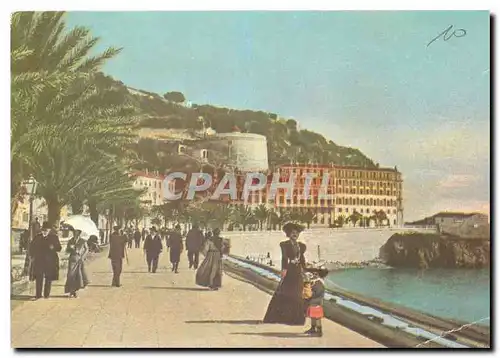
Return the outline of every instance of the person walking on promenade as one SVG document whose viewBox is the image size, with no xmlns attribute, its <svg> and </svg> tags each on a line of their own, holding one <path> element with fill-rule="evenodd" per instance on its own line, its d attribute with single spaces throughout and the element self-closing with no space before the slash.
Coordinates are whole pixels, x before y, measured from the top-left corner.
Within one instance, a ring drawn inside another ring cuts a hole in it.
<svg viewBox="0 0 500 358">
<path fill-rule="evenodd" d="M 221 287 L 222 275 L 222 262 L 223 240 L 220 236 L 220 230 L 216 228 L 213 232 L 213 235 L 206 239 L 206 254 L 204 259 L 196 273 L 196 284 L 203 287 L 207 287 L 213 290 L 217 290 Z"/>
<path fill-rule="evenodd" d="M 52 281 L 59 279 L 59 261 L 58 252 L 60 252 L 62 248 L 58 236 L 51 228 L 48 222 L 44 222 L 41 232 L 38 233 L 31 242 L 29 246 L 29 250 L 31 266 L 30 273 L 30 281 L 35 281 L 36 289 L 35 299 L 38 299 L 42 297 L 42 286 L 43 288 L 43 297 L 47 299 L 50 295 Z"/>
<path fill-rule="evenodd" d="M 177 224 L 174 231 L 169 234 L 168 240 L 168 244 L 170 251 L 170 260 L 172 264 L 172 271 L 178 274 L 178 267 L 180 260 L 180 256 L 183 249 L 182 239 L 181 232 L 181 227 Z"/>
<path fill-rule="evenodd" d="M 138 228 L 137 227 L 134 233 L 135 248 L 140 248 L 141 234 Z"/>
<path fill-rule="evenodd" d="M 280 243 L 282 254 L 282 278 L 269 304 L 263 322 L 266 323 L 276 323 L 301 326 L 305 325 L 305 309 L 303 295 L 304 283 L 302 275 L 306 265 L 304 254 L 306 250 L 306 244 L 297 241 L 300 234 L 305 228 L 301 225 L 293 223 L 288 223 L 283 226 L 283 230 L 289 239 Z"/>
<path fill-rule="evenodd" d="M 189 262 L 189 268 L 194 267 L 195 271 L 198 267 L 199 259 L 199 253 L 201 249 L 204 239 L 203 235 L 197 224 L 193 224 L 192 228 L 188 233 L 186 239 L 186 244 L 187 254 Z"/>
<path fill-rule="evenodd" d="M 156 272 L 158 266 L 159 256 L 163 249 L 162 240 L 160 235 L 156 231 L 155 227 L 151 227 L 151 234 L 147 235 L 144 244 L 144 250 L 146 254 L 146 258 L 148 266 L 148 272 Z"/>
<path fill-rule="evenodd" d="M 321 320 L 324 316 L 323 305 L 325 290 L 325 285 L 323 280 L 328 274 L 328 270 L 324 269 L 309 269 L 307 275 L 313 276 L 312 277 L 310 284 L 311 289 L 309 298 L 306 298 L 307 309 L 306 316 L 311 319 L 311 328 L 305 332 L 307 334 L 320 337 L 322 336 L 322 327 Z"/>
<path fill-rule="evenodd" d="M 108 257 L 111 261 L 111 264 L 113 272 L 112 286 L 117 287 L 121 287 L 120 281 L 120 277 L 122 270 L 123 263 L 123 259 L 125 256 L 125 246 L 127 241 L 125 237 L 119 233 L 119 226 L 115 226 L 113 232 L 110 236 L 109 245 L 110 243 L 109 253 Z"/>
<path fill-rule="evenodd" d="M 69 253 L 67 277 L 65 287 L 65 293 L 69 293 L 69 297 L 77 297 L 77 291 L 84 288 L 88 285 L 88 281 L 84 266 L 84 262 L 87 256 L 89 249 L 86 241 L 81 238 L 81 230 L 73 230 L 73 237 L 67 242 L 66 252 Z"/>
<path fill-rule="evenodd" d="M 127 239 L 127 248 L 132 248 L 133 239 L 133 235 L 131 231 L 128 229 L 127 228 L 125 235 Z"/>
</svg>

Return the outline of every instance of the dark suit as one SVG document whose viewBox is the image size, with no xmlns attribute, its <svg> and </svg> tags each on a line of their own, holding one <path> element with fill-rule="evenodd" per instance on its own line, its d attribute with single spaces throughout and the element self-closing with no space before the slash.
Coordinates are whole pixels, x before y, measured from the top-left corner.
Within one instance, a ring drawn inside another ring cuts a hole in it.
<svg viewBox="0 0 500 358">
<path fill-rule="evenodd" d="M 42 296 L 42 286 L 43 288 L 43 294 L 46 299 L 50 294 L 52 280 L 59 280 L 59 258 L 57 252 L 61 252 L 61 245 L 58 236 L 54 232 L 50 232 L 45 238 L 42 233 L 37 234 L 29 246 L 29 253 L 31 261 L 30 278 L 31 281 L 36 280 L 36 297 L 39 298 Z"/>
<path fill-rule="evenodd" d="M 159 234 L 155 234 L 155 236 L 147 235 L 144 245 L 144 249 L 146 252 L 146 256 L 148 267 L 148 272 L 152 272 L 155 273 L 157 269 L 159 257 L 159 254 L 162 252 L 163 248 L 161 236 Z"/>
<path fill-rule="evenodd" d="M 202 232 L 198 229 L 191 229 L 188 233 L 186 239 L 186 246 L 189 263 L 189 268 L 193 267 L 193 265 L 196 270 L 198 268 L 199 258 L 199 253 L 201 249 L 204 239 Z"/>
<path fill-rule="evenodd" d="M 169 233 L 168 243 L 170 250 L 170 260 L 173 266 L 171 270 L 176 271 L 178 270 L 178 266 L 180 259 L 180 255 L 183 248 L 182 239 L 182 237 L 180 233 L 176 231 Z"/>
<path fill-rule="evenodd" d="M 120 277 L 122 270 L 123 259 L 125 254 L 125 246 L 127 241 L 126 237 L 116 232 L 113 232 L 110 237 L 110 245 L 108 258 L 111 260 L 113 275 L 112 286 L 120 287 Z"/>
<path fill-rule="evenodd" d="M 137 230 L 136 232 L 135 230 L 134 236 L 135 244 L 135 248 L 139 248 L 140 246 L 141 237 L 141 233 Z"/>
</svg>

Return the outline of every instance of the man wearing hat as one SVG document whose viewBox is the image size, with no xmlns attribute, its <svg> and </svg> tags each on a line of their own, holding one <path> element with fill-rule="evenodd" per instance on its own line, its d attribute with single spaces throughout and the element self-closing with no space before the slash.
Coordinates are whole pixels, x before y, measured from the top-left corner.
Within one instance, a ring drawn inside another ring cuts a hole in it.
<svg viewBox="0 0 500 358">
<path fill-rule="evenodd" d="M 146 258 L 148 266 L 148 272 L 152 272 L 155 273 L 157 269 L 158 265 L 159 256 L 163 249 L 162 241 L 161 237 L 154 226 L 151 229 L 151 233 L 147 235 L 144 244 L 144 250 L 146 254 Z"/>
<path fill-rule="evenodd" d="M 192 229 L 187 233 L 186 242 L 186 246 L 189 263 L 189 268 L 195 267 L 193 269 L 198 269 L 199 257 L 199 253 L 201 249 L 203 244 L 204 238 L 203 234 L 199 228 L 198 224 L 193 224 Z"/>
<path fill-rule="evenodd" d="M 120 227 L 115 225 L 113 233 L 110 236 L 110 245 L 108 258 L 112 261 L 111 262 L 113 273 L 112 286 L 116 287 L 120 287 L 120 276 L 122 271 L 122 267 L 123 259 L 125 256 L 125 246 L 127 242 L 126 237 L 120 234 L 119 231 Z"/>
<path fill-rule="evenodd" d="M 58 236 L 52 229 L 48 222 L 44 222 L 41 230 L 33 239 L 29 246 L 29 251 L 31 263 L 30 276 L 31 281 L 36 281 L 36 292 L 35 299 L 38 299 L 42 297 L 42 286 L 44 298 L 48 298 L 50 294 L 52 281 L 59 279 L 59 258 L 57 253 L 61 251 L 61 245 Z"/>
</svg>

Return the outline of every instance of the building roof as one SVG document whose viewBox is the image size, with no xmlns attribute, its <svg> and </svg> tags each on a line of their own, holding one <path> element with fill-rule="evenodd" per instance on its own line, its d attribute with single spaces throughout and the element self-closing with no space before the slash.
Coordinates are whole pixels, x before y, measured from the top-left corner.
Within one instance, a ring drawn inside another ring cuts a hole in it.
<svg viewBox="0 0 500 358">
<path fill-rule="evenodd" d="M 476 215 L 487 215 L 485 214 L 479 213 L 475 213 L 453 212 L 449 212 L 443 211 L 445 212 L 440 212 L 429 217 L 427 217 L 423 219 L 411 222 L 407 222 L 407 224 L 412 225 L 429 225 L 434 224 L 434 219 L 438 217 L 443 218 L 460 218 L 462 219 L 470 217 Z"/>
<path fill-rule="evenodd" d="M 464 218 L 476 215 L 479 213 L 473 213 L 455 212 L 440 212 L 432 216 L 433 218 L 438 217 L 457 217 Z"/>
<path fill-rule="evenodd" d="M 138 171 L 137 171 L 133 173 L 134 176 L 139 177 L 154 179 L 163 180 L 167 177 L 166 176 L 160 174 L 158 175 L 154 173 L 149 173 Z"/>
<path fill-rule="evenodd" d="M 284 169 L 287 168 L 310 169 L 340 169 L 357 170 L 374 171 L 395 172 L 399 172 L 394 168 L 367 167 L 355 166 L 339 165 L 331 164 L 327 165 L 313 164 L 285 164 L 277 166 Z"/>
</svg>

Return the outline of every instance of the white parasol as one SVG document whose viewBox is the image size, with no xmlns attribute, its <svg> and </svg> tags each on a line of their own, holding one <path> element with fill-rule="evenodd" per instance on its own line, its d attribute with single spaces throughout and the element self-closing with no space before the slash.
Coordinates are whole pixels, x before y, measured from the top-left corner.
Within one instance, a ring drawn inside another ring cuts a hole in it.
<svg viewBox="0 0 500 358">
<path fill-rule="evenodd" d="M 81 215 L 75 215 L 71 216 L 64 221 L 64 224 L 72 226 L 74 229 L 82 231 L 81 238 L 87 240 L 93 235 L 99 238 L 99 231 L 97 227 L 93 221 L 88 217 Z"/>
</svg>

